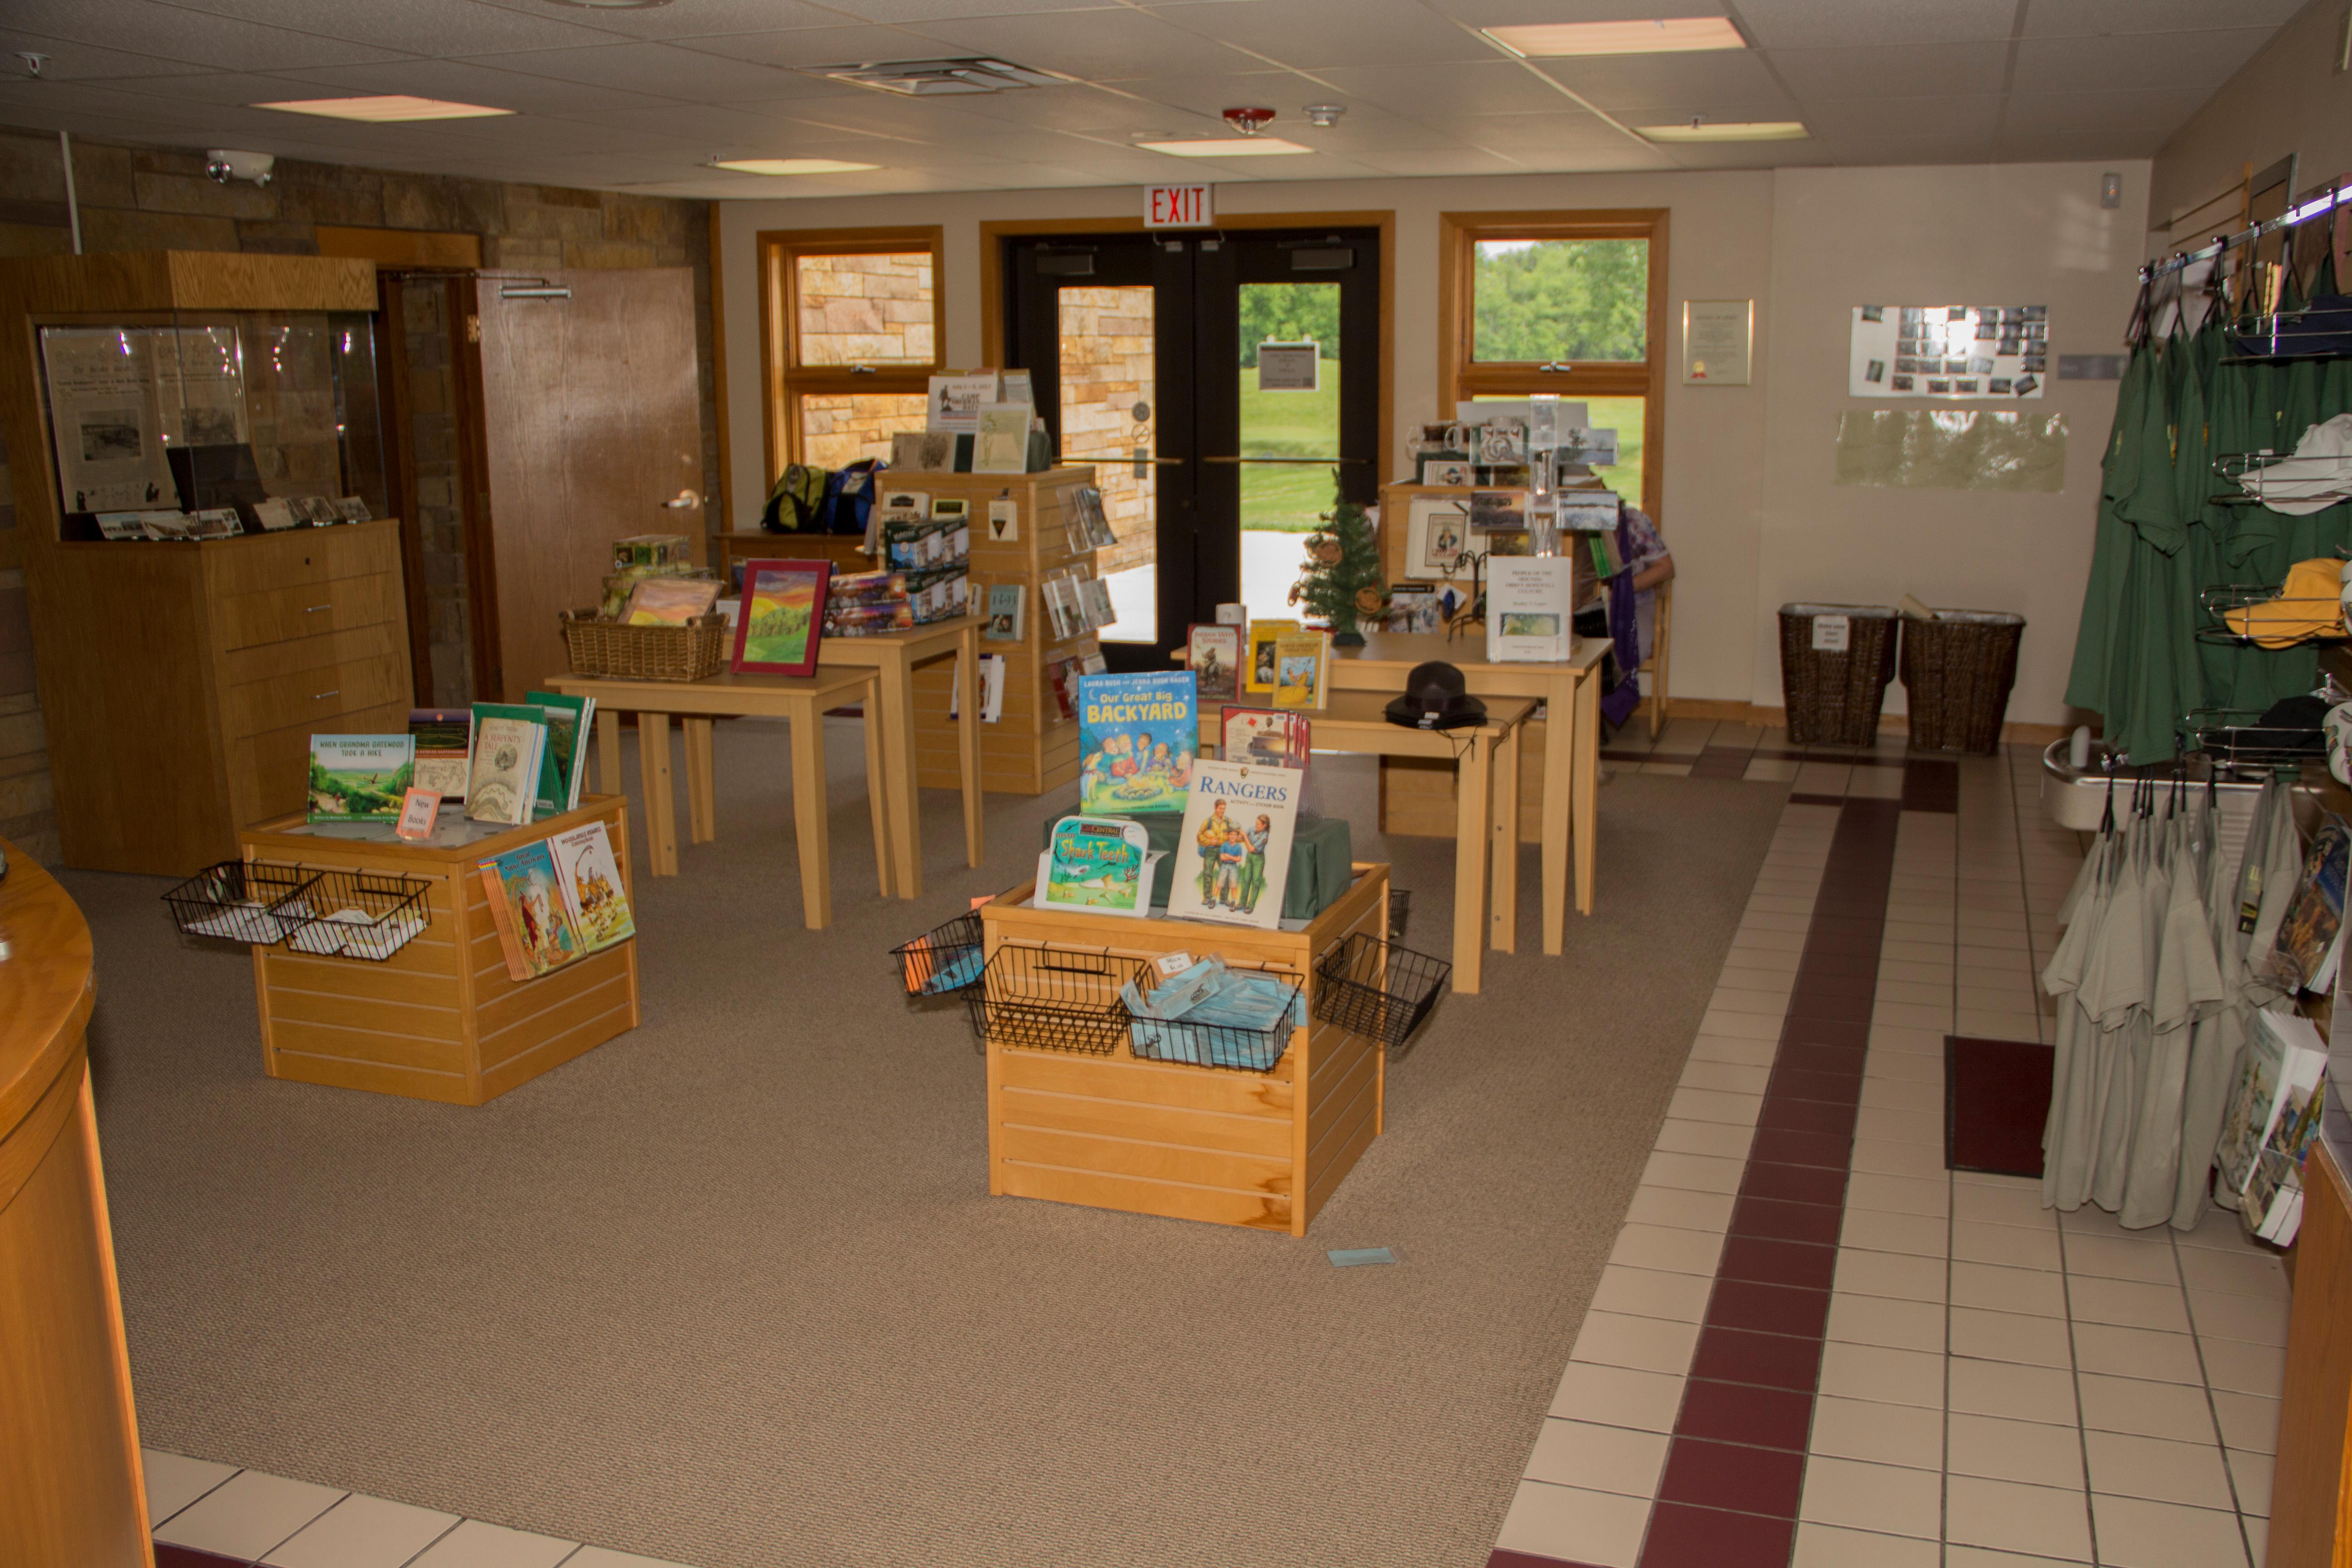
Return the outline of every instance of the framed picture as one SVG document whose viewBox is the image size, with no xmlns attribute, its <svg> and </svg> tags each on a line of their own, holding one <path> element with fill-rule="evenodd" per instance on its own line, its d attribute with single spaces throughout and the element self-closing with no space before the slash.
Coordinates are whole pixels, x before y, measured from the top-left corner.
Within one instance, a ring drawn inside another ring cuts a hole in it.
<svg viewBox="0 0 2352 1568">
<path fill-rule="evenodd" d="M 1188 631 L 1188 662 L 1195 679 L 1200 701 L 1237 700 L 1243 647 L 1243 628 L 1234 625 L 1192 623 Z"/>
<path fill-rule="evenodd" d="M 1427 487 L 1467 489 L 1475 485 L 1475 467 L 1465 460 L 1451 459 L 1424 459 L 1422 464 L 1421 483 Z"/>
<path fill-rule="evenodd" d="M 813 674 L 816 667 L 831 567 L 829 561 L 752 560 L 744 563 L 744 583 L 730 668 L 736 672 L 771 673 L 804 678 Z"/>
<path fill-rule="evenodd" d="M 1441 580 L 1460 565 L 1462 554 L 1468 542 L 1468 509 L 1461 500 L 1444 498 L 1419 497 L 1412 499 L 1408 512 L 1406 576 L 1425 581 Z"/>
<path fill-rule="evenodd" d="M 1469 509 L 1469 526 L 1474 532 L 1517 531 L 1526 529 L 1529 493 L 1519 489 L 1474 490 Z"/>
</svg>

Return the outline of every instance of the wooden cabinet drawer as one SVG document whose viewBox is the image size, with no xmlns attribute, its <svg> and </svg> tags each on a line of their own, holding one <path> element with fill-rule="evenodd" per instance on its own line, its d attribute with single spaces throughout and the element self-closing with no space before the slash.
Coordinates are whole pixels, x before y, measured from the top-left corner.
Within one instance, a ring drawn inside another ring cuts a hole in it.
<svg viewBox="0 0 2352 1568">
<path fill-rule="evenodd" d="M 205 564 L 215 595 L 228 595 L 394 571 L 399 561 L 398 523 L 384 521 L 322 529 L 307 528 L 207 544 Z"/>
<path fill-rule="evenodd" d="M 235 649 L 304 638 L 352 627 L 404 621 L 405 611 L 397 574 L 385 573 L 280 587 L 224 596 L 217 603 L 217 635 L 222 647 Z"/>
<path fill-rule="evenodd" d="M 225 686 L 232 689 L 296 672 L 366 662 L 388 656 L 407 658 L 404 626 L 388 620 L 349 629 L 228 650 L 224 657 Z"/>
<path fill-rule="evenodd" d="M 407 703 L 411 683 L 407 659 L 387 653 L 374 658 L 301 668 L 230 687 L 225 698 L 226 718 L 231 738 L 255 735 L 289 726 L 306 725 L 313 731 L 335 731 L 337 716 L 396 702 Z"/>
</svg>

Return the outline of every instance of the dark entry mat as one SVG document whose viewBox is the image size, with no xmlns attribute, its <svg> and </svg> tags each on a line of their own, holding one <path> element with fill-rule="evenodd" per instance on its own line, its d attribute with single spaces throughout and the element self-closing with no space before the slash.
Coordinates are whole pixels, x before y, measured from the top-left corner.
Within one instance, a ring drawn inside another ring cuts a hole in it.
<svg viewBox="0 0 2352 1568">
<path fill-rule="evenodd" d="M 2042 1140 L 2050 1107 L 2054 1048 L 2035 1043 L 1947 1036 L 1945 1050 L 1945 1152 L 1948 1169 L 2039 1178 L 2043 1169 Z"/>
</svg>

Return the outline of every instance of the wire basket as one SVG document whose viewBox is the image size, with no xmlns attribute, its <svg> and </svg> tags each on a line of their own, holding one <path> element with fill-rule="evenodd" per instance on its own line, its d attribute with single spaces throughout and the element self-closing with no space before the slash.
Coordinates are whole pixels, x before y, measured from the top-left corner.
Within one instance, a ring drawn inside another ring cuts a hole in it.
<svg viewBox="0 0 2352 1568">
<path fill-rule="evenodd" d="M 1137 1058 L 1262 1073 L 1269 1072 L 1282 1061 L 1299 1022 L 1300 984 L 1295 978 L 1261 970 L 1256 972 L 1280 983 L 1282 993 L 1276 1022 L 1264 1026 L 1201 1023 L 1182 1018 L 1160 1019 L 1130 1015 L 1129 1046 Z"/>
<path fill-rule="evenodd" d="M 575 674 L 625 679 L 685 682 L 710 679 L 726 665 L 729 650 L 728 622 L 723 615 L 709 614 L 682 625 L 632 625 L 598 619 L 593 610 L 562 611 L 561 624 L 572 672 Z"/>
<path fill-rule="evenodd" d="M 427 928 L 431 917 L 425 896 L 431 881 L 399 874 L 343 869 L 320 872 L 302 895 L 281 909 L 281 916 L 299 911 L 283 941 L 288 950 L 317 956 L 338 956 L 383 963 Z"/>
<path fill-rule="evenodd" d="M 982 985 L 982 922 L 977 910 L 959 916 L 915 939 L 891 950 L 898 963 L 900 981 L 908 995 L 919 997 L 956 995 Z"/>
<path fill-rule="evenodd" d="M 249 944 L 275 944 L 308 918 L 308 907 L 299 902 L 322 874 L 292 865 L 257 861 L 227 860 L 211 866 L 162 895 L 180 931 L 189 935 Z"/>
<path fill-rule="evenodd" d="M 1142 961 L 1116 958 L 1107 950 L 1004 945 L 986 963 L 983 986 L 968 994 L 987 1040 L 999 1047 L 1097 1055 L 1109 1055 L 1125 1037 L 1130 1016 L 1119 998 L 1120 987 L 1131 982 L 1140 986 L 1150 966 Z"/>
<path fill-rule="evenodd" d="M 2014 684 L 2024 617 L 2009 613 L 1947 610 L 1932 620 L 1908 616 L 1902 621 L 1899 667 L 1908 697 L 1908 750 L 1990 755 L 1999 751 L 2005 713 Z"/>
<path fill-rule="evenodd" d="M 2318 640 L 2337 640 L 2346 637 L 2345 609 L 2339 597 L 2284 596 L 2278 587 L 2260 584 L 2223 584 L 2199 590 L 2199 601 L 2205 615 L 2194 633 L 2200 641 L 2219 646 L 2279 647 Z M 2265 605 L 2273 608 L 2273 616 L 2256 617 L 2253 612 Z M 2231 616 L 2239 617 L 2239 626 L 2231 626 Z"/>
<path fill-rule="evenodd" d="M 1428 1015 L 1450 976 L 1452 963 L 1358 931 L 1332 948 L 1318 961 L 1314 1008 L 1316 1017 L 1380 1042 L 1392 1052 L 1400 1052 Z"/>
</svg>

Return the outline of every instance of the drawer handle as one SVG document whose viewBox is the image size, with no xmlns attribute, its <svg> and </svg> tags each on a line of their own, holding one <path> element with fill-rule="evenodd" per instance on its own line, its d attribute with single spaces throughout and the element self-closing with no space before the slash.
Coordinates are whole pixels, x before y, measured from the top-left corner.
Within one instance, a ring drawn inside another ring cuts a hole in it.
<svg viewBox="0 0 2352 1568">
<path fill-rule="evenodd" d="M 316 701 L 324 700 L 340 694 L 340 689 L 336 689 L 314 695 L 311 700 Z"/>
<path fill-rule="evenodd" d="M 307 614 L 319 613 L 331 609 L 331 604 L 306 607 L 303 613 Z"/>
</svg>

